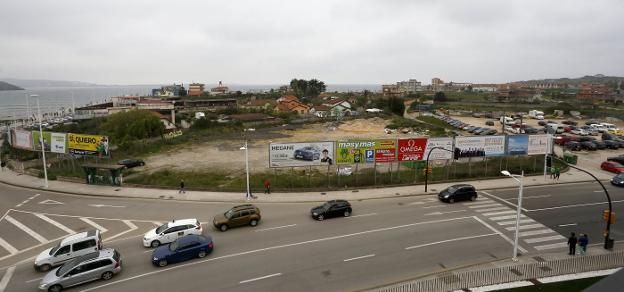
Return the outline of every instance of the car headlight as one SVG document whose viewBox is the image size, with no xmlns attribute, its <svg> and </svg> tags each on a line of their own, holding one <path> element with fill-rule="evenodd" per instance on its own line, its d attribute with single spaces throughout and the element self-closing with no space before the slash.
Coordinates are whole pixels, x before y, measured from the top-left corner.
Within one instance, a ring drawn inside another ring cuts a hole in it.
<svg viewBox="0 0 624 292">
<path fill-rule="evenodd" d="M 47 284 L 40 284 L 39 287 L 41 289 L 47 289 Z"/>
<path fill-rule="evenodd" d="M 154 262 L 155 261 L 158 261 L 158 258 L 157 257 L 153 257 Z"/>
<path fill-rule="evenodd" d="M 315 212 L 313 212 L 313 215 L 315 216 L 319 215 Z"/>
<path fill-rule="evenodd" d="M 445 196 L 444 194 L 444 198 L 447 198 L 451 195 L 446 194 Z"/>
</svg>

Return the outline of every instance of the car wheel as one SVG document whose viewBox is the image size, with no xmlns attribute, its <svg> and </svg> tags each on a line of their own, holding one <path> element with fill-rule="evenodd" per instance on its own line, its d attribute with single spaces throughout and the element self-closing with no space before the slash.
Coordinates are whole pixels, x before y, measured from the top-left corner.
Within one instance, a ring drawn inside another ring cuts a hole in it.
<svg viewBox="0 0 624 292">
<path fill-rule="evenodd" d="M 474 195 L 470 197 L 471 202 L 472 201 L 476 201 L 477 197 L 478 196 Z"/>
<path fill-rule="evenodd" d="M 150 245 L 152 248 L 155 248 L 159 246 L 160 244 L 161 243 L 157 240 L 155 240 L 151 242 Z"/>
<path fill-rule="evenodd" d="M 47 290 L 50 292 L 58 292 L 62 291 L 62 286 L 58 285 L 54 285 L 52 286 Z"/>
<path fill-rule="evenodd" d="M 317 220 L 322 221 L 324 220 L 324 216 L 322 215 L 318 215 Z"/>
<path fill-rule="evenodd" d="M 113 277 L 113 273 L 109 271 L 106 272 L 101 275 L 101 279 L 105 280 L 109 280 Z"/>
<path fill-rule="evenodd" d="M 138 165 L 143 166 L 146 164 L 143 162 L 142 162 Z"/>
<path fill-rule="evenodd" d="M 351 214 L 352 213 L 348 210 L 347 209 L 344 213 L 344 217 L 349 217 Z"/>
<path fill-rule="evenodd" d="M 450 198 L 448 201 L 450 202 L 448 203 L 452 203 L 451 204 L 455 202 L 454 198 Z"/>
<path fill-rule="evenodd" d="M 164 267 L 169 263 L 165 260 L 160 260 L 158 263 L 158 264 L 160 267 Z"/>
<path fill-rule="evenodd" d="M 39 271 L 44 272 L 49 271 L 51 269 L 51 265 L 47 264 L 43 264 L 45 265 L 42 265 L 38 267 Z"/>
<path fill-rule="evenodd" d="M 258 221 L 254 219 L 255 220 L 252 220 L 250 221 L 250 225 L 253 227 L 257 226 L 258 222 Z"/>
<path fill-rule="evenodd" d="M 227 231 L 228 227 L 226 224 L 222 224 L 223 225 L 220 225 L 219 229 L 221 229 L 219 230 L 223 232 Z"/>
<path fill-rule="evenodd" d="M 202 258 L 206 256 L 206 252 L 202 250 L 202 251 L 199 252 L 198 255 L 199 258 Z"/>
</svg>

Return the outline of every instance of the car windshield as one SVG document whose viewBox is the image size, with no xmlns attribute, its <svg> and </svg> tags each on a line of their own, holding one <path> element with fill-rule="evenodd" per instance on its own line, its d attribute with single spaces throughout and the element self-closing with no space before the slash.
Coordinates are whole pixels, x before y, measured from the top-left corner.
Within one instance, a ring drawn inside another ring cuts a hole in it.
<svg viewBox="0 0 624 292">
<path fill-rule="evenodd" d="M 165 231 L 168 227 L 168 223 L 166 224 L 164 224 L 157 228 L 156 230 L 156 234 L 159 234 Z"/>
<path fill-rule="evenodd" d="M 50 250 L 49 255 L 51 255 L 55 254 L 58 250 L 60 247 L 61 243 L 60 241 L 57 245 Z"/>
<path fill-rule="evenodd" d="M 618 177 L 620 179 L 624 179 L 624 173 L 621 173 L 615 176 Z"/>
<path fill-rule="evenodd" d="M 169 250 L 173 252 L 174 251 L 176 251 L 179 245 L 179 242 L 177 241 L 175 241 L 170 244 L 169 245 Z"/>
<path fill-rule="evenodd" d="M 458 188 L 455 186 L 451 186 L 449 187 L 444 191 L 450 193 L 451 193 L 455 192 Z"/>
<path fill-rule="evenodd" d="M 79 262 L 79 258 L 76 258 L 62 265 L 56 272 L 56 276 L 60 276 L 65 274 L 76 266 Z"/>
<path fill-rule="evenodd" d="M 232 216 L 234 212 L 232 210 L 228 210 L 228 211 L 224 213 L 224 216 L 228 219 L 230 219 Z"/>
<path fill-rule="evenodd" d="M 331 208 L 332 204 L 328 202 L 327 202 L 325 203 L 321 206 L 321 207 L 326 210 L 329 210 L 327 209 Z"/>
</svg>

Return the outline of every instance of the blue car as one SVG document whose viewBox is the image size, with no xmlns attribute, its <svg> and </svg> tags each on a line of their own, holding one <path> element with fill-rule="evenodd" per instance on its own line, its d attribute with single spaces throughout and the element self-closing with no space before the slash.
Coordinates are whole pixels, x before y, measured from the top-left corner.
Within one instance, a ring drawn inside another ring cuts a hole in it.
<svg viewBox="0 0 624 292">
<path fill-rule="evenodd" d="M 201 258 L 212 252 L 214 245 L 210 236 L 194 235 L 189 235 L 179 238 L 170 244 L 161 246 L 155 249 L 152 256 L 152 263 L 157 266 L 163 267 L 171 263 L 184 261 L 198 257 Z"/>
<path fill-rule="evenodd" d="M 301 148 L 294 151 L 294 157 L 295 159 L 306 160 L 312 161 L 320 159 L 320 152 L 319 150 L 309 146 L 308 146 Z"/>
<path fill-rule="evenodd" d="M 611 184 L 615 186 L 624 187 L 624 173 L 619 173 L 621 174 L 618 174 L 611 179 Z"/>
</svg>

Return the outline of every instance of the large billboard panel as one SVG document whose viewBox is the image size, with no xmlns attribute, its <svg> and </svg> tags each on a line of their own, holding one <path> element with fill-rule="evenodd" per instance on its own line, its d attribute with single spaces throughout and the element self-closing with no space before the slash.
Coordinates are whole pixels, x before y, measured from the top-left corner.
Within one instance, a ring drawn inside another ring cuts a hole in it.
<svg viewBox="0 0 624 292">
<path fill-rule="evenodd" d="M 455 138 L 455 155 L 460 158 L 465 157 L 500 156 L 505 154 L 505 136 L 460 136 Z"/>
<path fill-rule="evenodd" d="M 423 159 L 426 159 L 427 156 L 429 156 L 429 160 L 444 160 L 453 159 L 453 138 L 447 137 L 449 138 L 428 138 L 425 152 L 423 155 Z M 440 150 L 442 149 L 437 149 L 432 152 L 430 151 L 436 147 L 441 147 L 449 151 Z M 431 152 L 431 155 L 428 154 Z"/>
<path fill-rule="evenodd" d="M 543 155 L 549 152 L 549 135 L 545 134 L 541 135 L 530 135 L 528 139 L 528 155 Z"/>
<path fill-rule="evenodd" d="M 65 133 L 51 133 L 51 152 L 56 153 L 67 153 L 67 134 Z"/>
<path fill-rule="evenodd" d="M 287 167 L 308 166 L 329 165 L 333 164 L 333 158 L 335 157 L 334 146 L 334 142 L 327 141 L 325 142 L 307 142 L 285 143 L 271 143 L 269 147 L 269 167 Z"/>
<path fill-rule="evenodd" d="M 70 154 L 83 155 L 89 155 L 93 156 L 106 157 L 110 155 L 109 148 L 109 144 L 108 137 L 104 136 L 96 135 L 74 134 L 70 133 L 67 135 L 68 145 L 68 150 Z"/>
<path fill-rule="evenodd" d="M 41 151 L 41 138 L 40 133 L 37 129 L 36 131 L 32 131 L 33 147 L 34 151 Z M 46 152 L 50 152 L 51 150 L 51 132 L 45 131 L 42 132 L 43 136 L 43 140 L 44 150 Z"/>
<path fill-rule="evenodd" d="M 527 155 L 528 151 L 528 144 L 529 136 L 527 135 L 509 135 L 511 136 L 506 136 L 508 137 L 507 148 L 507 155 Z"/>
<path fill-rule="evenodd" d="M 336 164 L 343 164 L 370 163 L 381 162 L 390 162 L 395 161 L 396 153 L 396 140 L 386 140 L 360 140 L 340 141 L 336 142 Z"/>
<path fill-rule="evenodd" d="M 32 133 L 29 131 L 18 129 L 12 129 L 11 132 L 11 137 L 12 147 L 22 149 L 29 150 L 33 150 L 33 146 Z"/>
<path fill-rule="evenodd" d="M 501 156 L 505 155 L 505 136 L 485 136 L 484 138 L 484 142 L 485 156 Z"/>
<path fill-rule="evenodd" d="M 398 161 L 416 161 L 425 159 L 424 155 L 427 144 L 427 138 L 412 138 L 408 139 L 398 139 Z"/>
</svg>

